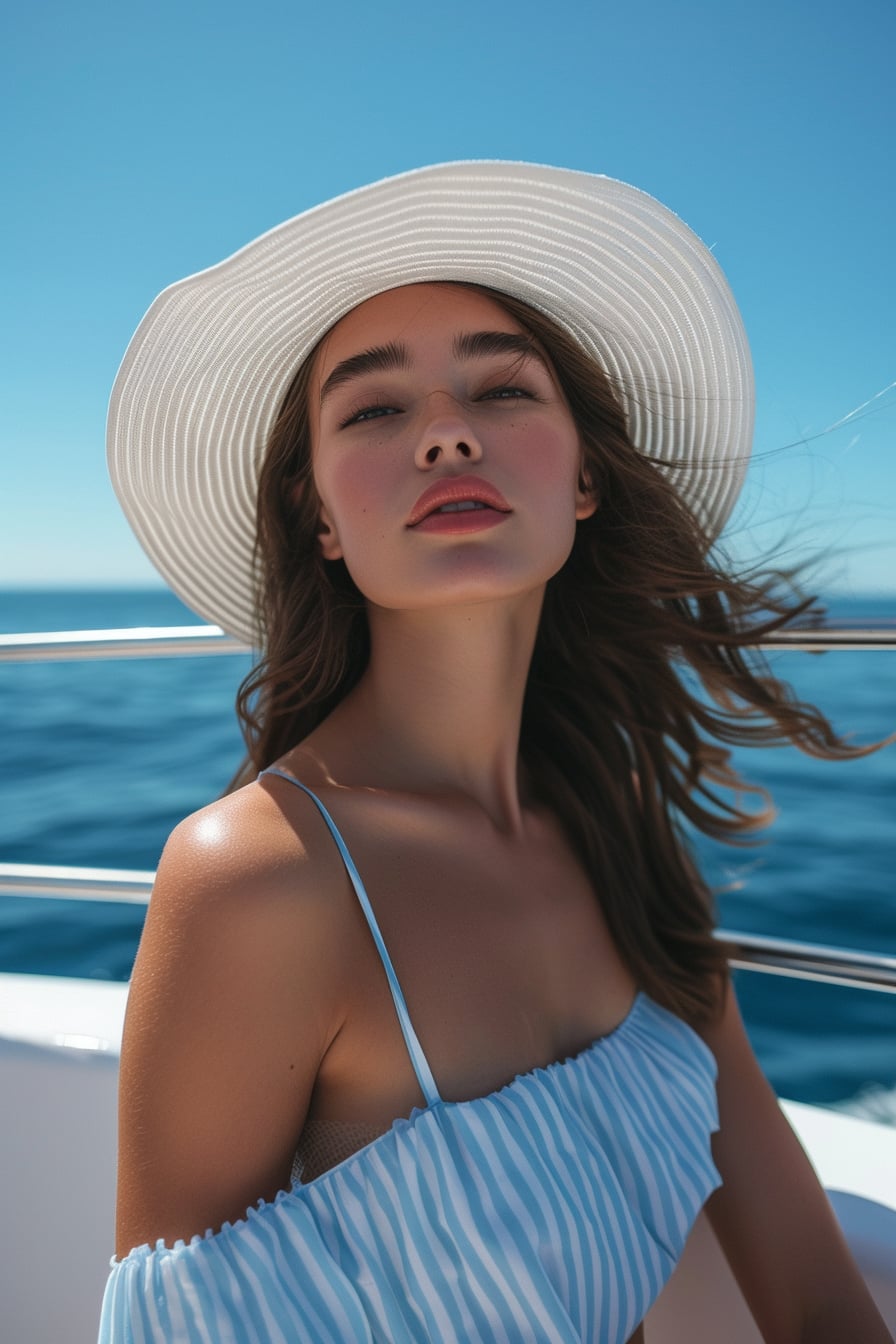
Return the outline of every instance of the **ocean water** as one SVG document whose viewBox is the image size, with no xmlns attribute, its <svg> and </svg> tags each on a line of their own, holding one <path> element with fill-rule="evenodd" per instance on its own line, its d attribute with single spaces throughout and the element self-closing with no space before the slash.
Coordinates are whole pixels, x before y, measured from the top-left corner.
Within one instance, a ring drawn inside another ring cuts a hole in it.
<svg viewBox="0 0 896 1344">
<path fill-rule="evenodd" d="M 0 721 L 4 726 L 0 771 L 0 861 L 152 869 L 172 826 L 224 790 L 243 753 L 232 704 L 249 659 L 229 657 L 0 665 Z M 699 842 L 700 859 L 718 895 L 720 922 L 725 928 L 890 952 L 896 950 L 896 744 L 864 759 L 842 764 L 815 761 L 790 748 L 740 751 L 736 758 L 746 776 L 770 788 L 780 813 L 763 846 L 744 851 Z M 775 1089 L 790 1098 L 846 1106 L 896 1123 L 896 996 L 739 972 L 738 991 L 751 1039 Z M 140 907 L 0 896 L 0 970 L 127 979 L 143 921 Z M 791 682 L 800 697 L 816 702 L 840 730 L 869 743 L 896 731 L 896 651 L 774 654 L 775 673 Z M 198 619 L 167 592 L 0 592 L 0 632 L 194 624 Z M 838 617 L 896 617 L 896 598 L 831 606 Z"/>
</svg>

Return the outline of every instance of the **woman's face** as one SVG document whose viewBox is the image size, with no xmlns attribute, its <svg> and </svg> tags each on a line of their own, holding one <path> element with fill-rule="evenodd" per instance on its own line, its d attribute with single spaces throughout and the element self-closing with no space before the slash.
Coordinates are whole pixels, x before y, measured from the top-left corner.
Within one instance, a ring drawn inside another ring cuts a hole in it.
<svg viewBox="0 0 896 1344">
<path fill-rule="evenodd" d="M 548 360 L 517 322 L 485 294 L 448 284 L 420 284 L 393 290 L 362 303 L 333 328 L 318 353 L 309 391 L 314 475 L 321 502 L 320 546 L 326 559 L 343 558 L 357 586 L 370 602 L 394 610 L 509 597 L 541 586 L 562 567 L 573 545 L 576 521 L 593 513 L 596 503 L 579 488 L 581 450 L 578 433 Z"/>
</svg>

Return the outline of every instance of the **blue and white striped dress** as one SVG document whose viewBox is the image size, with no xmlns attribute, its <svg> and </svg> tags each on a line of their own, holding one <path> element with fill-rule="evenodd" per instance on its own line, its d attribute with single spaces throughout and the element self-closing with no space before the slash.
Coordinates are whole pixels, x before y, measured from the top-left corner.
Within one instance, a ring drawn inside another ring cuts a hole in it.
<svg viewBox="0 0 896 1344">
<path fill-rule="evenodd" d="M 490 1095 L 461 1103 L 442 1101 L 411 1023 L 406 1005 L 366 893 L 341 836 L 321 802 L 311 793 L 334 835 L 376 942 L 426 1105 L 332 1168 L 249 1210 L 245 1219 L 173 1246 L 140 1247 L 113 1265 L 103 1304 L 99 1344 L 544 1344 L 623 1344 L 641 1321 L 675 1266 L 697 1213 L 720 1179 L 710 1155 L 710 1136 L 717 1126 L 714 1057 L 691 1028 L 641 993 L 619 1027 L 572 1058 L 523 1074 Z"/>
</svg>

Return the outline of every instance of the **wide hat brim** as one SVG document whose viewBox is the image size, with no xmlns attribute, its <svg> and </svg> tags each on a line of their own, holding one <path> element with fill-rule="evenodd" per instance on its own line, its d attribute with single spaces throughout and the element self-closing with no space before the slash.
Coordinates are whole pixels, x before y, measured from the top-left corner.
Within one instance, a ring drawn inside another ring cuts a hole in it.
<svg viewBox="0 0 896 1344">
<path fill-rule="evenodd" d="M 123 509 L 146 553 L 175 592 L 201 616 L 249 644 L 258 644 L 254 550 L 256 483 L 269 432 L 296 370 L 327 330 L 357 304 L 390 288 L 430 281 L 469 281 L 515 296 L 555 319 L 609 373 L 623 394 L 634 446 L 663 465 L 710 538 L 717 535 L 731 511 L 746 470 L 752 438 L 754 400 L 751 361 L 742 321 L 724 276 L 708 249 L 676 215 L 644 192 L 610 178 L 554 167 L 505 162 L 475 161 L 436 165 L 389 178 L 327 202 L 276 227 L 217 265 L 172 285 L 153 302 L 126 351 L 111 394 L 107 440 L 110 475 Z"/>
</svg>

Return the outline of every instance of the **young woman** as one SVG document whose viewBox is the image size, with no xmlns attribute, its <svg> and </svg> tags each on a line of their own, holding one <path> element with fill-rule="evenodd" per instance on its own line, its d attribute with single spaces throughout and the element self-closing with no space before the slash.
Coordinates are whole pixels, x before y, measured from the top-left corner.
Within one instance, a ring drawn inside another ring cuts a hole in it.
<svg viewBox="0 0 896 1344">
<path fill-rule="evenodd" d="M 260 647 L 264 656 L 239 697 L 251 757 L 242 786 L 180 825 L 166 846 L 135 967 L 122 1058 L 117 1253 L 104 1304 L 101 1340 L 112 1341 L 615 1341 L 635 1340 L 704 1203 L 766 1341 L 888 1340 L 827 1203 L 753 1058 L 712 927 L 711 901 L 679 830 L 682 819 L 727 839 L 757 823 L 719 791 L 739 786 L 721 742 L 790 740 L 819 756 L 848 754 L 823 717 L 769 677 L 750 643 L 806 608 L 772 579 L 738 580 L 711 550 L 744 474 L 753 418 L 749 356 L 735 305 L 708 250 L 663 206 L 624 184 L 565 170 L 500 163 L 441 165 L 371 186 L 301 216 L 157 299 L 134 338 L 116 382 L 109 421 L 112 477 L 136 533 L 171 585 L 203 615 Z"/>
</svg>

